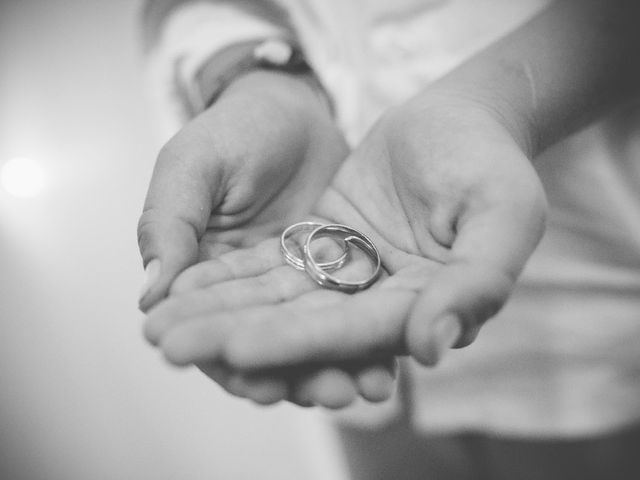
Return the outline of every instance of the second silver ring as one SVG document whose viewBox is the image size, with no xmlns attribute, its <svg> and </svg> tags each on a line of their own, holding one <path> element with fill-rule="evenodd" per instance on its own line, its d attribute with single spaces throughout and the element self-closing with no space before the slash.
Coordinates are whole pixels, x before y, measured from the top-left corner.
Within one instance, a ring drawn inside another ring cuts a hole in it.
<svg viewBox="0 0 640 480">
<path fill-rule="evenodd" d="M 337 290 L 347 293 L 354 293 L 358 291 L 366 289 L 376 282 L 381 274 L 382 269 L 381 258 L 379 253 L 373 242 L 363 233 L 353 228 L 344 225 L 336 224 L 330 224 L 328 225 L 322 225 L 313 230 L 307 238 L 304 247 L 304 265 L 307 272 L 314 281 L 320 285 L 326 288 Z M 373 263 L 373 271 L 368 277 L 360 281 L 344 281 L 330 274 L 318 263 L 314 259 L 311 249 L 311 245 L 314 240 L 326 236 L 333 238 L 337 237 L 342 239 L 348 246 L 355 245 L 367 255 Z"/>
</svg>

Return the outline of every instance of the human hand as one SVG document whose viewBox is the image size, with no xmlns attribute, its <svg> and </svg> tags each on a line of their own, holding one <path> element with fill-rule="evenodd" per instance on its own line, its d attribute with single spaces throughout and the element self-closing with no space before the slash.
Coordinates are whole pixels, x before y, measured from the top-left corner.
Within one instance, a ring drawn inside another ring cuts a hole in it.
<svg viewBox="0 0 640 480">
<path fill-rule="evenodd" d="M 270 238 L 253 247 L 235 249 L 210 260 L 201 262 L 181 274 L 172 286 L 170 297 L 150 311 L 145 328 L 146 337 L 152 344 L 160 346 L 172 363 L 185 365 L 165 351 L 162 334 L 183 319 L 192 319 L 215 312 L 227 312 L 232 314 L 234 310 L 286 301 L 304 292 L 316 290 L 317 286 L 307 276 L 285 264 L 279 250 L 279 238 Z M 193 363 L 206 374 L 229 392 L 237 396 L 248 398 L 263 404 L 270 404 L 286 399 L 302 406 L 320 405 L 330 408 L 339 408 L 349 405 L 358 397 L 375 402 L 387 400 L 394 391 L 397 364 L 393 358 L 380 356 L 362 361 L 328 362 L 319 363 L 309 362 L 304 364 L 263 369 L 238 370 L 218 356 L 203 355 Z M 366 265 L 351 262 L 346 269 L 358 274 Z"/>
<path fill-rule="evenodd" d="M 371 289 L 351 295 L 319 288 L 303 274 L 284 264 L 277 247 L 277 239 L 266 240 L 252 249 L 236 251 L 224 258 L 190 268 L 175 282 L 175 296 L 151 312 L 146 325 L 147 338 L 159 345 L 169 360 L 177 364 L 216 360 L 244 372 L 304 364 L 369 359 L 408 353 L 427 366 L 437 363 L 446 349 L 470 344 L 484 321 L 496 313 L 506 300 L 519 273 L 543 232 L 546 201 L 536 174 L 518 143 L 496 114 L 476 102 L 443 96 L 418 100 L 389 112 L 345 163 L 314 211 L 320 221 L 348 224 L 366 233 L 378 245 L 387 274 Z"/>
<path fill-rule="evenodd" d="M 348 152 L 346 144 L 330 116 L 326 102 L 302 77 L 273 72 L 260 71 L 243 76 L 234 82 L 212 106 L 182 128 L 164 147 L 159 154 L 138 228 L 138 238 L 147 278 L 140 302 L 141 310 L 146 311 L 167 295 L 171 283 L 180 272 L 197 261 L 203 244 L 207 246 L 209 256 L 241 246 L 254 244 L 282 229 L 293 219 L 306 214 L 322 192 Z"/>
<path fill-rule="evenodd" d="M 141 310 L 146 311 L 166 295 L 174 278 L 185 268 L 199 259 L 210 258 L 242 246 L 250 245 L 280 230 L 294 219 L 307 213 L 347 154 L 346 144 L 331 118 L 324 100 L 301 78 L 276 73 L 256 72 L 238 80 L 224 92 L 215 105 L 188 124 L 160 152 L 139 227 L 140 249 L 149 273 L 155 275 L 140 303 Z M 360 394 L 373 401 L 389 395 L 393 382 L 393 360 L 377 365 L 336 365 L 331 368 L 288 369 L 285 395 L 300 404 L 318 403 L 329 407 L 340 405 L 356 394 L 356 385 Z M 223 366 L 206 363 L 198 366 L 210 377 L 237 394 L 247 388 L 255 400 L 265 403 L 280 396 L 285 382 L 274 379 L 274 374 L 248 377 Z"/>
</svg>

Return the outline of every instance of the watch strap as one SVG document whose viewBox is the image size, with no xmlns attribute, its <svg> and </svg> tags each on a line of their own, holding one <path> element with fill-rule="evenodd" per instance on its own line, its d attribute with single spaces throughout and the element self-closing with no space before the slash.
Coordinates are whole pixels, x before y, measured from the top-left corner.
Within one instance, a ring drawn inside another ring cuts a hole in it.
<svg viewBox="0 0 640 480">
<path fill-rule="evenodd" d="M 243 42 L 229 46 L 215 53 L 215 61 L 209 62 L 196 76 L 196 81 L 199 86 L 200 94 L 200 112 L 212 105 L 233 81 L 248 73 L 259 69 L 283 71 L 294 74 L 312 73 L 312 70 L 299 47 L 293 43 L 280 39 L 262 39 Z"/>
</svg>

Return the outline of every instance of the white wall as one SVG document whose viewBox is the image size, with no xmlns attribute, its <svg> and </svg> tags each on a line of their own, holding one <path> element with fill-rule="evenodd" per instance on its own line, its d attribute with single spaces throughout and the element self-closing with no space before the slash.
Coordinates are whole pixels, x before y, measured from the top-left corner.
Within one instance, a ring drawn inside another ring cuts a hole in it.
<svg viewBox="0 0 640 480">
<path fill-rule="evenodd" d="M 141 338 L 142 315 L 135 308 L 142 275 L 136 244 L 135 226 L 158 145 L 154 143 L 144 96 L 136 39 L 136 3 L 132 1 L 66 0 L 12 0 L 0 2 L 0 164 L 15 156 L 29 156 L 41 162 L 48 178 L 43 193 L 35 198 L 17 199 L 0 190 L 0 477 L 16 480 L 69 480 L 330 479 L 342 478 L 334 447 L 316 414 L 290 407 L 262 408 L 229 397 L 194 371 L 171 369 Z"/>
</svg>

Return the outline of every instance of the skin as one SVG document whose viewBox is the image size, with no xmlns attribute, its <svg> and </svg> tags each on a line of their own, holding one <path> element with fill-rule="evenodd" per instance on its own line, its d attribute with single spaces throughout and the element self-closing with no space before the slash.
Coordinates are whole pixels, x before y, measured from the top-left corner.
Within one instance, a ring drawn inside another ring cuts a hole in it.
<svg viewBox="0 0 640 480">
<path fill-rule="evenodd" d="M 435 365 L 448 347 L 469 345 L 486 319 L 496 313 L 506 299 L 519 272 L 544 230 L 545 198 L 532 165 L 506 128 L 482 105 L 441 97 L 416 99 L 386 114 L 359 148 L 344 163 L 314 209 L 314 220 L 348 224 L 369 235 L 380 250 L 387 275 L 369 290 L 350 295 L 321 288 L 303 273 L 286 265 L 278 249 L 278 235 L 247 249 L 238 249 L 188 269 L 175 280 L 171 297 L 149 313 L 145 328 L 146 337 L 161 349 L 169 361 L 178 365 L 210 361 L 223 364 L 237 371 L 252 372 L 337 361 L 342 362 L 410 354 L 426 365 Z M 362 277 L 367 267 L 365 260 L 350 267 Z"/>
<path fill-rule="evenodd" d="M 173 281 L 179 273 L 192 264 L 253 245 L 275 234 L 307 213 L 322 193 L 348 153 L 347 145 L 331 117 L 326 101 L 305 78 L 270 72 L 255 72 L 237 80 L 213 106 L 190 122 L 172 138 L 160 152 L 138 228 L 139 243 L 149 279 L 140 299 L 140 310 L 147 311 L 168 295 Z M 204 362 L 198 365 L 209 376 L 237 394 L 245 390 L 251 390 L 250 397 L 261 403 L 271 403 L 286 397 L 300 404 L 319 404 L 329 407 L 339 407 L 360 395 L 371 400 L 385 399 L 393 392 L 394 359 L 386 358 L 367 365 L 346 364 L 317 368 L 296 369 L 285 373 L 270 372 L 260 378 L 239 374 L 224 366 Z M 327 395 L 327 384 L 335 385 L 336 394 Z"/>
<path fill-rule="evenodd" d="M 556 2 L 533 20 L 479 54 L 401 106 L 389 110 L 345 162 L 346 148 L 329 120 L 306 122 L 297 116 L 285 129 L 253 104 L 265 97 L 262 88 L 244 104 L 224 103 L 226 97 L 174 139 L 159 158 L 140 227 L 142 257 L 148 266 L 158 259 L 141 305 L 148 313 L 144 334 L 176 365 L 196 364 L 232 393 L 269 404 L 285 397 L 304 405 L 319 404 L 336 408 L 350 404 L 358 395 L 383 399 L 391 392 L 393 356 L 408 354 L 424 365 L 435 365 L 447 349 L 471 344 L 483 323 L 500 309 L 543 232 L 546 210 L 544 194 L 531 161 L 540 151 L 637 93 L 638 6 L 632 1 L 569 0 Z M 277 236 L 287 224 L 310 219 L 348 224 L 366 233 L 379 247 L 387 274 L 372 289 L 352 295 L 319 288 L 303 274 L 285 265 L 277 249 Z M 287 172 L 301 161 L 309 170 L 282 183 L 282 165 Z M 249 122 L 252 149 L 236 141 Z M 282 102 L 294 97 L 292 88 L 282 90 Z"/>
</svg>

